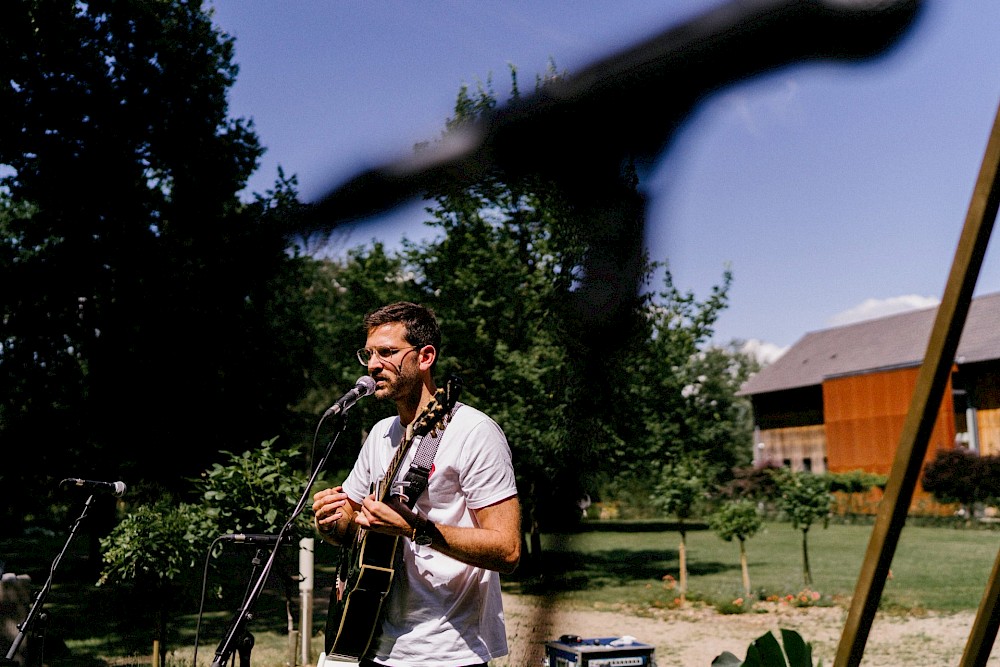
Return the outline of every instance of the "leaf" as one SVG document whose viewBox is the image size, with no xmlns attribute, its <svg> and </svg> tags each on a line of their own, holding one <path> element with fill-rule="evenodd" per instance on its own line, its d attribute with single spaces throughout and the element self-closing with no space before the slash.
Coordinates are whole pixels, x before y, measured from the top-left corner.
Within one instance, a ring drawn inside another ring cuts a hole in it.
<svg viewBox="0 0 1000 667">
<path fill-rule="evenodd" d="M 743 664 L 746 667 L 766 667 L 756 642 L 753 642 L 748 648 L 746 658 Z"/>
<path fill-rule="evenodd" d="M 773 634 L 768 632 L 758 638 L 755 642 L 755 646 L 759 649 L 762 662 L 763 667 L 787 667 L 787 663 L 781 646 Z"/>
<path fill-rule="evenodd" d="M 780 630 L 785 652 L 787 656 L 790 667 L 811 667 L 812 663 L 811 646 L 805 642 L 799 633 L 793 630 L 782 628 Z"/>
</svg>

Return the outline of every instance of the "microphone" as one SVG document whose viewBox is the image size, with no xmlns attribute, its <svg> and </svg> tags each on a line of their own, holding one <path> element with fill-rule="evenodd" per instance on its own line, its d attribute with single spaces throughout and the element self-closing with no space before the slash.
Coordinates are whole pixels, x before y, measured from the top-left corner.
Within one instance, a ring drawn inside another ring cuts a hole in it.
<svg viewBox="0 0 1000 667">
<path fill-rule="evenodd" d="M 284 535 L 279 539 L 278 535 L 262 534 L 250 534 L 238 533 L 236 534 L 229 534 L 223 535 L 218 538 L 221 541 L 225 541 L 249 544 L 265 544 L 269 545 L 282 544 L 293 544 L 293 535 L 290 534 Z"/>
<path fill-rule="evenodd" d="M 343 413 L 351 407 L 361 398 L 374 393 L 376 384 L 375 380 L 371 377 L 366 375 L 359 378 L 356 383 L 355 387 L 348 392 L 334 403 L 323 415 L 324 419 L 332 415 L 337 415 Z"/>
<path fill-rule="evenodd" d="M 96 481 L 73 478 L 68 478 L 61 481 L 59 487 L 66 488 L 74 486 L 93 491 L 107 492 L 116 497 L 122 497 L 125 493 L 127 489 L 126 485 L 120 481 L 112 482 Z"/>
</svg>

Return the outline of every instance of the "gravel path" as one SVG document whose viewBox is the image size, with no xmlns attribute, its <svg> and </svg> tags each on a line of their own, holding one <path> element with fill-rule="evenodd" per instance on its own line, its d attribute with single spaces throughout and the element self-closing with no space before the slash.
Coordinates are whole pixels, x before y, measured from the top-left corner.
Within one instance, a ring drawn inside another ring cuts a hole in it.
<svg viewBox="0 0 1000 667">
<path fill-rule="evenodd" d="M 553 607 L 545 598 L 504 594 L 504 601 L 510 652 L 507 658 L 493 662 L 492 667 L 539 667 L 545 655 L 545 642 L 569 633 L 586 638 L 631 636 L 644 643 L 653 645 L 658 666 L 709 667 L 715 657 L 727 650 L 742 659 L 750 643 L 765 632 L 786 628 L 798 631 L 806 641 L 812 643 L 814 663 L 831 667 L 848 612 L 840 607 L 793 608 L 774 604 L 764 613 L 721 615 L 711 608 L 690 608 L 669 611 L 654 610 L 642 615 L 623 611 Z M 958 665 L 975 617 L 973 611 L 948 615 L 936 614 L 914 617 L 877 616 L 867 641 L 861 667 L 945 667 Z M 987 665 L 1000 667 L 1000 648 L 995 648 Z"/>
</svg>

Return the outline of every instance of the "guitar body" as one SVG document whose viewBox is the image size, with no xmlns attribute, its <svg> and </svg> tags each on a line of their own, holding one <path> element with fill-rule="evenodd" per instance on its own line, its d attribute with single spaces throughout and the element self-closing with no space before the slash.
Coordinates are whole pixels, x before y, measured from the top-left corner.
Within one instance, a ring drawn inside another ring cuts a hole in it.
<svg viewBox="0 0 1000 667">
<path fill-rule="evenodd" d="M 342 549 L 336 584 L 331 595 L 325 634 L 326 653 L 330 658 L 360 661 L 380 631 L 385 602 L 391 589 L 399 558 L 398 549 L 401 537 L 359 529 L 349 547 L 345 545 Z M 454 377 L 449 379 L 445 388 L 439 389 L 432 400 L 409 426 L 397 456 L 386 472 L 384 480 L 393 480 L 406 450 L 417 436 L 424 436 L 440 425 L 451 411 L 460 393 L 460 380 Z M 384 502 L 390 484 L 376 483 L 373 488 L 374 496 Z"/>
<path fill-rule="evenodd" d="M 342 555 L 340 568 L 344 576 L 338 575 L 338 581 L 346 584 L 344 588 L 339 587 L 331 597 L 331 605 L 326 624 L 326 654 L 334 658 L 361 659 L 379 631 L 385 601 L 390 590 L 394 578 L 399 537 L 372 532 L 367 534 L 363 539 L 353 542 L 352 547 Z"/>
</svg>

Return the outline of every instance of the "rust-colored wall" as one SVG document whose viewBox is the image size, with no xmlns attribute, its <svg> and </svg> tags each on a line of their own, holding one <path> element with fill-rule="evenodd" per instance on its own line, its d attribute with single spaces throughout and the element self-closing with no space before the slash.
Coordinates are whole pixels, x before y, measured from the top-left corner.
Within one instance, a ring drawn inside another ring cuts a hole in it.
<svg viewBox="0 0 1000 667">
<path fill-rule="evenodd" d="M 915 367 L 826 380 L 823 386 L 828 471 L 843 472 L 859 469 L 880 474 L 889 474 L 916 384 L 919 368 Z M 944 393 L 924 461 L 933 460 L 937 450 L 954 448 L 955 428 L 950 379 Z"/>
</svg>

